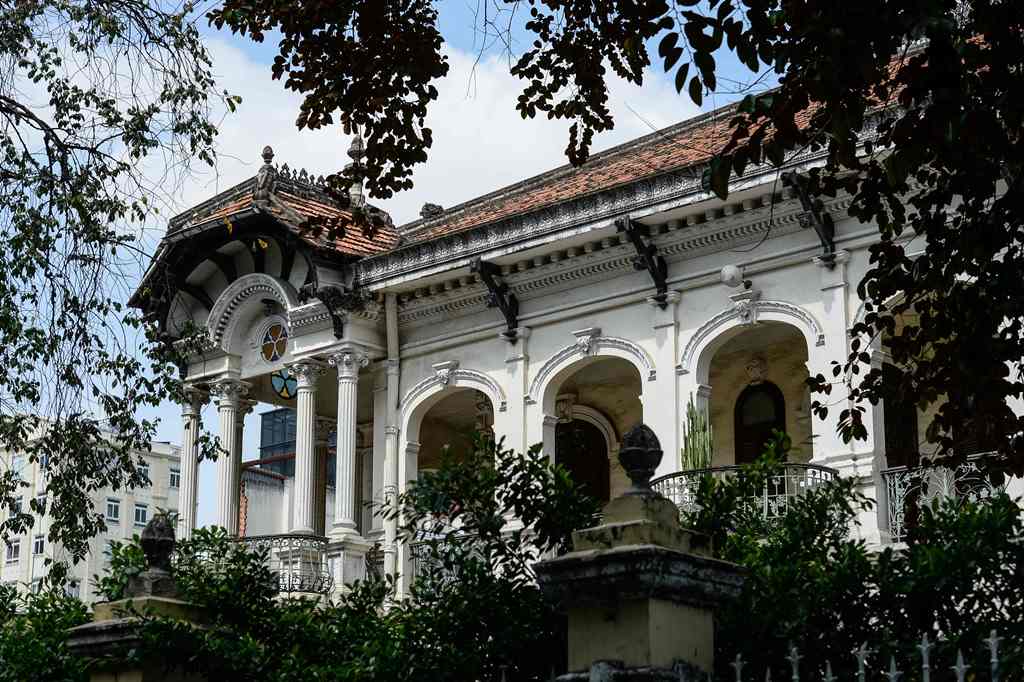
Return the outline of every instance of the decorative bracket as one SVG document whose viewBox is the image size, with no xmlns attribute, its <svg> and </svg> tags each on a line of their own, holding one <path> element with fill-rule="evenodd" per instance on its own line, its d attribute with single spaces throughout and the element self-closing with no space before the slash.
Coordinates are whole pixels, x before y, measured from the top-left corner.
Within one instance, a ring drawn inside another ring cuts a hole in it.
<svg viewBox="0 0 1024 682">
<path fill-rule="evenodd" d="M 795 189 L 805 212 L 799 217 L 801 228 L 813 227 L 818 236 L 822 246 L 821 262 L 830 269 L 835 266 L 835 229 L 834 222 L 831 216 L 824 208 L 823 202 L 817 198 L 812 198 L 808 190 L 808 181 L 806 177 L 799 175 L 795 170 L 782 175 L 783 183 Z"/>
<path fill-rule="evenodd" d="M 510 290 L 506 283 L 500 282 L 496 278 L 500 276 L 500 270 L 498 266 L 492 263 L 483 261 L 480 257 L 473 259 L 470 268 L 471 272 L 479 275 L 482 281 L 488 290 L 487 307 L 498 307 L 504 316 L 508 330 L 503 334 L 509 342 L 515 343 L 517 339 L 519 304 L 517 297 Z"/>
<path fill-rule="evenodd" d="M 317 288 L 313 296 L 322 302 L 327 309 L 331 319 L 335 338 L 342 339 L 344 335 L 344 324 L 348 318 L 348 313 L 364 310 L 370 298 L 364 290 L 333 285 L 325 285 Z"/>
<path fill-rule="evenodd" d="M 615 219 L 615 224 L 618 231 L 626 234 L 634 246 L 637 253 L 633 260 L 634 269 L 648 271 L 655 285 L 657 294 L 651 298 L 663 311 L 667 306 L 667 264 L 664 258 L 658 252 L 656 245 L 642 234 L 643 225 L 628 218 Z"/>
</svg>

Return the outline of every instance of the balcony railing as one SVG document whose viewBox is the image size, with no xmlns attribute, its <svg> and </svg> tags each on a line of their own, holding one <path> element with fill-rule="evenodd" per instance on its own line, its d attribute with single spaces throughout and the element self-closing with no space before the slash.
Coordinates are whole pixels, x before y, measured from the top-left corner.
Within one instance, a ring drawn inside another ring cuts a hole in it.
<svg viewBox="0 0 1024 682">
<path fill-rule="evenodd" d="M 938 466 L 894 467 L 882 471 L 887 513 L 887 531 L 891 542 L 902 542 L 905 538 L 909 528 L 914 522 L 918 510 L 938 500 L 953 499 L 976 501 L 988 498 L 1003 490 L 1004 485 L 992 483 L 978 465 L 978 460 L 985 457 L 987 453 L 970 456 L 967 461 L 953 468 Z"/>
<path fill-rule="evenodd" d="M 780 473 L 771 476 L 767 479 L 760 495 L 756 496 L 755 501 L 761 508 L 765 519 L 777 518 L 784 515 L 791 501 L 806 491 L 837 478 L 839 471 L 819 465 L 788 463 L 781 465 Z M 704 469 L 676 472 L 653 480 L 651 484 L 654 490 L 674 502 L 681 512 L 692 512 L 698 509 L 697 495 L 701 481 L 710 476 L 718 480 L 742 474 L 743 466 L 721 466 Z"/>
<path fill-rule="evenodd" d="M 238 540 L 253 550 L 266 550 L 268 566 L 277 578 L 280 593 L 329 594 L 333 589 L 334 581 L 327 563 L 326 547 L 328 541 L 326 537 L 297 534 L 281 534 L 277 535 L 243 537 Z"/>
</svg>

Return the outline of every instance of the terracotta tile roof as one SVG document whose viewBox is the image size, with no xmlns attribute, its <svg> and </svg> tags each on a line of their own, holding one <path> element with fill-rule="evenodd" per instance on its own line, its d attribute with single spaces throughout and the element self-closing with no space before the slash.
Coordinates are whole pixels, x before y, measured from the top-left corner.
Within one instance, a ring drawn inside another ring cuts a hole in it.
<svg viewBox="0 0 1024 682">
<path fill-rule="evenodd" d="M 593 156 L 580 167 L 564 166 L 448 210 L 438 217 L 414 222 L 400 228 L 409 243 L 425 241 L 503 219 L 513 215 L 525 213 L 671 171 L 706 162 L 729 141 L 731 131 L 728 125 L 734 106 L 730 105 Z"/>
<path fill-rule="evenodd" d="M 394 248 L 398 241 L 398 232 L 393 226 L 386 226 L 377 230 L 372 237 L 367 237 L 360 228 L 349 228 L 341 238 L 327 239 L 325 235 L 315 235 L 307 231 L 302 231 L 298 233 L 301 238 L 316 247 L 341 252 L 348 255 L 361 256 L 374 255 Z M 351 219 L 351 212 L 326 202 L 278 190 L 275 195 L 280 202 L 307 219 L 319 219 L 347 221 Z M 283 212 L 271 205 L 271 212 L 277 217 L 287 222 Z"/>
<path fill-rule="evenodd" d="M 303 227 L 306 222 L 320 220 L 349 222 L 352 213 L 334 203 L 320 192 L 304 192 L 292 191 L 285 185 L 274 190 L 272 199 L 265 209 L 305 242 L 316 248 L 353 256 L 366 256 L 382 253 L 394 247 L 398 240 L 398 231 L 392 226 L 380 227 L 371 238 L 367 238 L 360 228 L 349 229 L 339 238 L 327 239 L 325 229 L 321 235 L 314 229 L 307 229 Z M 229 220 L 242 213 L 263 209 L 255 205 L 252 191 L 244 183 L 230 191 L 234 196 L 221 203 L 201 205 L 181 221 L 173 220 L 171 231 L 175 232 L 188 227 Z"/>
</svg>

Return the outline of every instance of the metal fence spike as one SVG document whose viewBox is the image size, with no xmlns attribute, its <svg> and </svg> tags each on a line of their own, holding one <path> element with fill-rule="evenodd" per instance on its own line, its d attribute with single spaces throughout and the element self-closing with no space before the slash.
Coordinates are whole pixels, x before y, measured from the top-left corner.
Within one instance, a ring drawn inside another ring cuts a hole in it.
<svg viewBox="0 0 1024 682">
<path fill-rule="evenodd" d="M 836 682 L 836 679 L 833 674 L 830 661 L 826 660 L 825 674 L 823 678 L 823 682 Z"/>
<path fill-rule="evenodd" d="M 868 648 L 867 642 L 864 642 L 855 652 L 858 668 L 857 678 L 858 682 L 866 682 L 866 662 L 869 655 L 874 652 Z"/>
<path fill-rule="evenodd" d="M 771 674 L 771 668 L 769 667 L 767 668 L 766 669 L 765 678 L 765 682 L 771 682 L 772 679 Z"/>
<path fill-rule="evenodd" d="M 991 682 L 999 682 L 1000 671 L 999 668 L 999 644 L 1001 639 L 997 634 L 997 630 L 992 629 L 988 638 L 984 640 L 988 645 L 990 653 L 990 668 Z"/>
<path fill-rule="evenodd" d="M 902 674 L 897 668 L 894 656 L 890 656 L 890 662 L 889 671 L 883 674 L 888 678 L 889 682 L 898 682 Z"/>
<path fill-rule="evenodd" d="M 738 653 L 737 654 L 734 661 L 729 665 L 734 668 L 736 675 L 736 682 L 742 682 L 742 670 L 745 664 L 742 659 L 742 654 Z"/>
<path fill-rule="evenodd" d="M 922 635 L 921 643 L 916 647 L 921 651 L 922 668 L 921 666 L 922 682 L 930 682 L 930 651 L 934 646 L 929 640 L 927 632 Z"/>
<path fill-rule="evenodd" d="M 958 649 L 956 665 L 951 668 L 956 674 L 957 678 L 957 682 L 964 682 L 967 671 L 970 669 L 970 665 L 965 664 L 963 657 L 962 650 Z"/>
<path fill-rule="evenodd" d="M 799 682 L 799 662 L 802 658 L 800 655 L 796 646 L 791 645 L 787 659 L 790 662 L 792 670 L 792 682 Z"/>
</svg>

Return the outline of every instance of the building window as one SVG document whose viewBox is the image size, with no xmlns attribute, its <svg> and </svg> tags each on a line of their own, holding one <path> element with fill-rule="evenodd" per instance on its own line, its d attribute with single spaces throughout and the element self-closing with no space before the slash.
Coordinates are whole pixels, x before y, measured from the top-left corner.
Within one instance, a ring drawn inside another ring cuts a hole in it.
<svg viewBox="0 0 1024 682">
<path fill-rule="evenodd" d="M 764 380 L 760 383 L 752 384 L 743 390 L 737 400 L 735 408 L 735 464 L 748 464 L 757 460 L 765 451 L 765 445 L 773 436 L 773 430 L 785 431 L 785 404 L 782 392 L 775 384 Z"/>
<path fill-rule="evenodd" d="M 33 555 L 35 556 L 42 555 L 45 550 L 45 536 L 41 535 L 36 535 L 33 540 Z"/>
<path fill-rule="evenodd" d="M 11 458 L 11 471 L 18 480 L 22 480 L 22 471 L 25 465 L 25 460 L 24 455 L 14 454 Z"/>
<path fill-rule="evenodd" d="M 20 540 L 6 542 L 6 554 L 5 558 L 7 563 L 14 563 L 19 561 L 20 557 Z"/>
<path fill-rule="evenodd" d="M 281 455 L 291 455 L 295 453 L 296 430 L 296 414 L 294 410 L 286 408 L 265 412 L 260 415 L 261 420 L 260 459 Z"/>
<path fill-rule="evenodd" d="M 69 597 L 78 598 L 80 597 L 80 583 L 76 580 L 70 580 L 65 587 L 65 592 Z"/>
<path fill-rule="evenodd" d="M 46 514 L 47 496 L 45 493 L 36 496 L 36 500 L 37 512 L 40 515 Z"/>
<path fill-rule="evenodd" d="M 108 498 L 106 506 L 106 519 L 112 521 L 120 521 L 120 501 L 112 498 Z"/>
<path fill-rule="evenodd" d="M 174 488 L 180 488 L 180 470 L 176 468 L 171 468 L 169 471 L 169 487 Z"/>
<path fill-rule="evenodd" d="M 270 325 L 265 332 L 261 344 L 261 352 L 264 359 L 268 362 L 273 362 L 277 361 L 284 356 L 287 350 L 288 332 L 285 326 L 278 323 Z"/>
<path fill-rule="evenodd" d="M 136 504 L 134 508 L 134 524 L 140 526 L 145 526 L 148 520 L 148 508 L 146 504 Z"/>
<path fill-rule="evenodd" d="M 15 498 L 9 512 L 9 517 L 13 518 L 22 512 L 23 508 L 23 498 L 19 496 L 20 497 Z"/>
<path fill-rule="evenodd" d="M 150 467 L 148 463 L 144 462 L 138 464 L 137 467 L 138 472 L 148 481 L 150 481 Z"/>
</svg>

